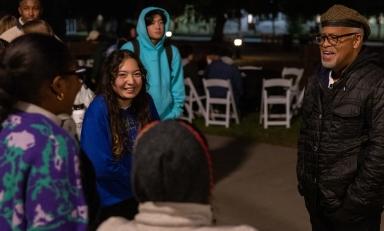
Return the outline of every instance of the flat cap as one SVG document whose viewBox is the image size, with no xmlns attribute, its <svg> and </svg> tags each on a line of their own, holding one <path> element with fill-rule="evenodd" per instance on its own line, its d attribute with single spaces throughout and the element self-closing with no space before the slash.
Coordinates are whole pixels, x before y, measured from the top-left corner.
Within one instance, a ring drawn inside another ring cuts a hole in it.
<svg viewBox="0 0 384 231">
<path fill-rule="evenodd" d="M 321 15 L 321 25 L 322 27 L 329 26 L 340 26 L 345 27 L 362 28 L 364 31 L 364 39 L 366 40 L 370 34 L 371 30 L 367 19 L 358 12 L 355 10 L 339 4 L 336 4 L 329 8 L 326 12 Z"/>
</svg>

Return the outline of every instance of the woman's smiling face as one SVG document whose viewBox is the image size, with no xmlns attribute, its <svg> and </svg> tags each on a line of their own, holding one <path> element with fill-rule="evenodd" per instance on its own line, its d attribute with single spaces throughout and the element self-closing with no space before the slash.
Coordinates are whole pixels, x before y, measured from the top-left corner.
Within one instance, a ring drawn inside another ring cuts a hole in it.
<svg viewBox="0 0 384 231">
<path fill-rule="evenodd" d="M 132 58 L 128 58 L 123 60 L 119 67 L 119 69 L 116 75 L 114 82 L 112 83 L 112 87 L 115 93 L 117 94 L 119 103 L 121 107 L 127 107 L 131 105 L 132 101 L 139 93 L 142 87 L 143 83 L 142 79 L 143 75 L 136 60 Z"/>
</svg>

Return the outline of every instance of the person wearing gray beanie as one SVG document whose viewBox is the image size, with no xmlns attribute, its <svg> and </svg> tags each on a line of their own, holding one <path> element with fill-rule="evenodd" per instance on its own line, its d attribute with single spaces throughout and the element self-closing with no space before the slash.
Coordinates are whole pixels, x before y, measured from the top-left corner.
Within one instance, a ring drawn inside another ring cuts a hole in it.
<svg viewBox="0 0 384 231">
<path fill-rule="evenodd" d="M 370 27 L 366 18 L 355 10 L 343 5 L 336 4 L 321 15 L 321 27 L 320 34 L 316 36 L 316 41 L 319 45 L 322 65 L 315 74 L 310 77 L 307 84 L 302 109 L 302 122 L 299 139 L 297 168 L 298 186 L 299 193 L 304 197 L 305 203 L 310 216 L 312 230 L 321 231 L 379 231 L 383 207 L 384 183 L 384 71 L 378 63 L 377 56 L 363 47 L 363 43 L 367 40 L 370 34 Z"/>
<path fill-rule="evenodd" d="M 215 226 L 210 200 L 213 187 L 212 162 L 205 137 L 192 124 L 179 120 L 170 120 L 161 122 L 155 122 L 145 127 L 138 137 L 134 150 L 133 173 L 133 186 L 135 195 L 139 202 L 139 212 L 132 221 L 116 217 L 110 218 L 99 227 L 98 231 L 121 231 L 125 230 L 134 231 L 142 230 L 151 231 L 174 231 L 178 230 L 187 231 L 257 231 L 253 228 L 245 225 L 237 226 Z"/>
</svg>

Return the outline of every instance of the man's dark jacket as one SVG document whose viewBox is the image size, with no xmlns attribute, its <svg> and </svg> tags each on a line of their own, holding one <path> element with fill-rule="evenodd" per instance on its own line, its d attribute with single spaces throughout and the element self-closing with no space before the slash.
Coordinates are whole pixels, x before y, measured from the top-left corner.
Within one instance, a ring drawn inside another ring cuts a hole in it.
<svg viewBox="0 0 384 231">
<path fill-rule="evenodd" d="M 384 191 L 384 70 L 375 63 L 375 57 L 362 51 L 354 62 L 343 72 L 339 80 L 330 87 L 328 87 L 329 70 L 321 68 L 317 74 L 309 79 L 303 104 L 302 115 L 302 126 L 300 131 L 297 170 L 300 193 L 306 198 L 307 206 L 322 212 L 327 216 L 338 216 L 337 218 L 345 221 L 358 220 L 373 211 L 381 211 Z"/>
</svg>

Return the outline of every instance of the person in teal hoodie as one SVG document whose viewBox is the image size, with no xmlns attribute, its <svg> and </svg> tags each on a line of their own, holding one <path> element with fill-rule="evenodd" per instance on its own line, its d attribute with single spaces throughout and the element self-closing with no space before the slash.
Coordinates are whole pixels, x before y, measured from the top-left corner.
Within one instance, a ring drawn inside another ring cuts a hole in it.
<svg viewBox="0 0 384 231">
<path fill-rule="evenodd" d="M 180 53 L 176 47 L 171 45 L 172 52 L 172 60 L 170 65 L 168 62 L 168 57 L 164 43 L 166 39 L 165 32 L 170 28 L 170 17 L 167 11 L 161 8 L 155 7 L 149 7 L 142 10 L 139 17 L 136 29 L 138 35 L 137 39 L 139 47 L 139 51 L 135 51 L 132 41 L 125 43 L 121 49 L 134 51 L 139 54 L 141 60 L 148 72 L 148 92 L 152 97 L 161 120 L 171 119 L 175 119 L 181 116 L 183 109 L 185 97 L 185 91 L 183 74 L 183 70 Z"/>
</svg>

